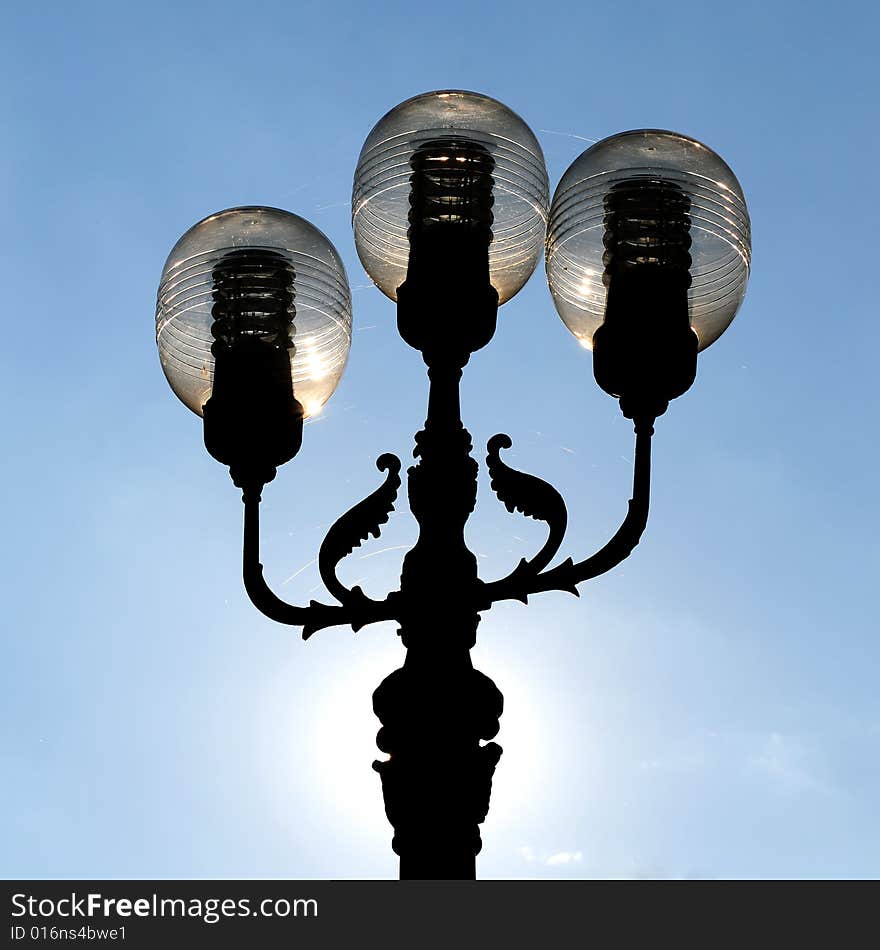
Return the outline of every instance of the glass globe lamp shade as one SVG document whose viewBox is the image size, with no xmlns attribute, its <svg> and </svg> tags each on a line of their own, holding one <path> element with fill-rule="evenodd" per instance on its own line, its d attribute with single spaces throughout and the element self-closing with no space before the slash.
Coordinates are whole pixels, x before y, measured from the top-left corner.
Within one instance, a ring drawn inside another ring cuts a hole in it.
<svg viewBox="0 0 880 950">
<path fill-rule="evenodd" d="M 743 191 L 729 166 L 710 148 L 687 136 L 663 130 L 637 130 L 617 134 L 595 144 L 578 157 L 563 176 L 556 190 L 551 207 L 545 265 L 553 300 L 561 318 L 585 348 L 592 348 L 594 333 L 605 322 L 612 257 L 624 255 L 629 269 L 643 268 L 643 275 L 674 260 L 688 269 L 687 310 L 699 351 L 713 343 L 730 324 L 743 300 L 750 266 L 750 222 Z"/>
<path fill-rule="evenodd" d="M 367 137 L 359 157 L 353 186 L 352 217 L 356 246 L 362 264 L 373 281 L 393 301 L 407 276 L 410 248 L 408 233 L 413 172 L 426 149 L 431 150 L 430 162 L 447 164 L 441 171 L 447 186 L 460 166 L 462 175 L 474 174 L 475 156 L 489 157 L 479 174 L 491 187 L 492 236 L 489 251 L 490 280 L 502 303 L 512 297 L 529 280 L 544 247 L 549 199 L 549 186 L 543 154 L 537 139 L 521 118 L 501 103 L 485 95 L 457 90 L 428 92 L 401 103 L 381 119 Z"/>
<path fill-rule="evenodd" d="M 306 416 L 316 414 L 335 390 L 345 366 L 350 346 L 352 317 L 349 285 L 339 255 L 324 234 L 304 219 L 286 211 L 265 207 L 237 207 L 208 216 L 188 230 L 174 246 L 164 266 L 157 298 L 156 335 L 162 367 L 172 389 L 185 405 L 200 416 L 213 392 L 217 346 L 235 337 L 244 341 L 267 340 L 280 357 L 282 373 L 289 373 L 294 396 Z"/>
</svg>

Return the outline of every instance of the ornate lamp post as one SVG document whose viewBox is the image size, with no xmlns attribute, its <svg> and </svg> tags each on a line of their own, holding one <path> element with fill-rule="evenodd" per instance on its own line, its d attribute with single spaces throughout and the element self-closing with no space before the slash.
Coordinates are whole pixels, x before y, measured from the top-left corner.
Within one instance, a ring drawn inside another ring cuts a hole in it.
<svg viewBox="0 0 880 950">
<path fill-rule="evenodd" d="M 332 525 L 318 553 L 319 572 L 336 604 L 289 605 L 268 589 L 259 559 L 259 504 L 263 487 L 301 447 L 303 419 L 329 399 L 346 363 L 351 327 L 350 294 L 341 260 L 325 236 L 296 215 L 270 208 L 237 208 L 212 215 L 190 229 L 173 248 L 163 272 L 157 303 L 157 338 L 163 367 L 174 392 L 204 420 L 205 444 L 242 490 L 245 509 L 243 571 L 246 592 L 260 611 L 278 622 L 302 627 L 304 639 L 324 627 L 396 620 L 407 653 L 404 665 L 389 675 L 373 694 L 374 710 L 382 724 L 376 742 L 389 759 L 376 762 L 403 878 L 473 878 L 500 748 L 495 742 L 503 700 L 498 688 L 470 662 L 480 615 L 496 602 L 556 589 L 577 593 L 577 585 L 616 566 L 632 552 L 645 528 L 648 512 L 651 437 L 655 420 L 695 379 L 697 355 L 730 324 L 744 296 L 750 257 L 749 220 L 742 191 L 729 167 L 708 147 L 674 132 L 640 130 L 609 137 L 584 152 L 562 177 L 548 214 L 548 180 L 539 143 L 519 117 L 493 98 L 449 90 L 418 96 L 396 107 L 375 126 L 362 149 L 354 181 L 352 215 L 358 253 L 371 278 L 397 305 L 399 333 L 425 359 L 430 383 L 426 424 L 415 438 L 417 463 L 407 471 L 408 498 L 421 533 L 404 560 L 399 588 L 380 602 L 338 580 L 337 564 L 386 522 L 401 484 L 399 458 L 386 453 L 377 460 L 386 481 Z M 489 441 L 487 463 L 493 490 L 504 504 L 548 525 L 545 545 L 501 580 L 483 581 L 464 539 L 464 526 L 475 505 L 478 467 L 460 414 L 459 381 L 471 354 L 493 339 L 498 307 L 524 286 L 544 248 L 551 294 L 563 321 L 593 356 L 595 378 L 635 424 L 634 490 L 627 516 L 609 542 L 591 557 L 550 566 L 564 539 L 567 517 L 564 500 L 549 483 L 509 468 L 500 457 L 510 437 L 498 434 Z"/>
</svg>

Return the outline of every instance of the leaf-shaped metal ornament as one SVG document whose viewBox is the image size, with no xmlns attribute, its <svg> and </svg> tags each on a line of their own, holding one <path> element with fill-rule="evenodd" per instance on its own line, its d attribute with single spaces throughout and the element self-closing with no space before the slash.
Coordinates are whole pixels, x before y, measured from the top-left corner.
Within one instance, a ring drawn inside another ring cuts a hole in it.
<svg viewBox="0 0 880 950">
<path fill-rule="evenodd" d="M 514 583 L 520 578 L 532 577 L 544 569 L 556 554 L 563 541 L 567 525 L 567 511 L 563 498 L 553 486 L 538 477 L 512 469 L 500 459 L 500 450 L 512 447 L 510 436 L 498 434 L 489 439 L 488 446 L 487 464 L 491 479 L 491 486 L 496 495 L 511 513 L 516 510 L 527 516 L 546 523 L 549 529 L 548 538 L 541 550 L 532 559 L 523 559 L 511 575 L 501 583 Z M 521 599 L 525 601 L 525 592 Z"/>
<path fill-rule="evenodd" d="M 386 523 L 393 508 L 401 482 L 400 476 L 401 462 L 395 455 L 387 453 L 378 458 L 376 463 L 378 470 L 388 472 L 385 481 L 379 488 L 340 517 L 329 530 L 320 548 L 318 562 L 320 575 L 329 592 L 342 604 L 353 605 L 366 598 L 360 587 L 347 588 L 339 580 L 336 574 L 337 564 L 370 536 L 378 539 L 382 525 Z"/>
</svg>

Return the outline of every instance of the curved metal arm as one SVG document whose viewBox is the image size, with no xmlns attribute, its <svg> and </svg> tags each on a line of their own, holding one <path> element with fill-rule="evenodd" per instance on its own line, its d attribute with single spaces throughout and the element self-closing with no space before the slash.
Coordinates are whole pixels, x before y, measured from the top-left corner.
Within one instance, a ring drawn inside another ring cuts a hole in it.
<svg viewBox="0 0 880 950">
<path fill-rule="evenodd" d="M 349 625 L 356 631 L 367 624 L 388 619 L 395 619 L 396 613 L 394 593 L 381 602 L 372 600 L 362 593 L 350 602 L 342 606 L 332 606 L 313 601 L 306 607 L 288 604 L 276 596 L 268 586 L 263 576 L 263 567 L 259 560 L 259 516 L 260 492 L 252 489 L 242 492 L 245 510 L 243 556 L 243 578 L 246 591 L 250 599 L 260 612 L 279 623 L 303 627 L 302 639 L 307 639 L 318 630 L 335 625 Z"/>
<path fill-rule="evenodd" d="M 649 510 L 651 437 L 653 433 L 653 417 L 635 421 L 635 445 L 633 494 L 626 517 L 617 532 L 596 554 L 575 564 L 570 558 L 554 568 L 530 577 L 518 577 L 516 571 L 507 578 L 483 585 L 482 600 L 488 606 L 501 599 L 516 599 L 525 602 L 530 594 L 551 590 L 562 590 L 578 595 L 577 584 L 610 571 L 628 557 L 639 542 L 646 526 Z"/>
<path fill-rule="evenodd" d="M 547 482 L 535 476 L 512 469 L 501 460 L 500 451 L 513 445 L 510 437 L 504 434 L 497 434 L 488 441 L 487 465 L 491 478 L 491 488 L 510 512 L 517 510 L 527 516 L 546 523 L 549 529 L 547 540 L 539 552 L 530 559 L 522 559 L 512 573 L 497 583 L 512 590 L 525 588 L 548 565 L 559 549 L 564 539 L 567 523 L 567 512 L 564 500 L 558 491 Z"/>
<path fill-rule="evenodd" d="M 377 459 L 377 468 L 388 473 L 385 482 L 379 488 L 340 517 L 329 530 L 319 550 L 318 565 L 321 577 L 330 593 L 343 605 L 361 605 L 365 596 L 360 587 L 348 588 L 337 578 L 336 569 L 338 563 L 370 536 L 379 537 L 382 524 L 386 523 L 393 508 L 401 481 L 400 477 L 401 461 L 392 454 L 384 454 Z"/>
</svg>

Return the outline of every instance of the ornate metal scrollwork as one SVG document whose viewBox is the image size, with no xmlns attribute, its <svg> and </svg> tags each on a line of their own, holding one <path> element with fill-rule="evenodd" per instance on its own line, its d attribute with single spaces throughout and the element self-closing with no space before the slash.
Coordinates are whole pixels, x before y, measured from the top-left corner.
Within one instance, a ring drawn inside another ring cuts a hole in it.
<svg viewBox="0 0 880 950">
<path fill-rule="evenodd" d="M 318 559 L 319 573 L 329 592 L 344 606 L 357 606 L 365 601 L 366 597 L 359 586 L 349 589 L 337 578 L 336 571 L 339 562 L 370 537 L 378 538 L 383 524 L 387 523 L 401 484 L 400 474 L 401 462 L 394 454 L 386 453 L 378 458 L 376 463 L 378 470 L 387 472 L 385 483 L 339 518 L 331 527 L 320 547 Z"/>
<path fill-rule="evenodd" d="M 552 569 L 545 569 L 558 547 L 558 542 L 538 570 L 533 569 L 551 546 L 551 539 L 532 562 L 522 562 L 508 577 L 483 585 L 481 609 L 486 609 L 498 600 L 513 599 L 526 602 L 529 594 L 558 589 L 579 596 L 577 585 L 609 571 L 630 555 L 640 539 L 647 522 L 650 490 L 650 449 L 653 430 L 653 416 L 635 419 L 636 443 L 634 465 L 633 496 L 629 503 L 627 516 L 611 539 L 593 555 L 576 564 L 570 557 Z M 527 489 L 525 481 L 519 490 L 525 492 L 531 491 L 534 497 L 551 498 L 549 493 L 558 496 L 554 489 L 534 477 L 512 472 L 521 479 L 529 479 L 542 487 L 540 495 L 535 485 Z M 490 472 L 493 465 L 504 464 L 497 460 L 498 447 L 494 452 L 496 460 L 492 459 L 492 444 L 503 447 L 511 441 L 505 436 L 496 436 L 490 443 Z M 521 510 L 525 510 L 509 495 L 506 500 L 496 488 L 496 494 L 506 502 L 509 510 L 514 506 Z M 508 480 L 509 476 L 506 472 L 503 477 Z"/>
<path fill-rule="evenodd" d="M 252 488 L 242 492 L 245 510 L 243 556 L 243 577 L 245 589 L 253 604 L 266 616 L 280 623 L 303 627 L 302 636 L 304 640 L 319 630 L 330 626 L 349 625 L 356 631 L 368 624 L 396 618 L 396 593 L 389 594 L 383 601 L 375 601 L 362 594 L 345 605 L 326 605 L 313 600 L 306 606 L 290 604 L 280 599 L 270 588 L 265 580 L 259 554 L 260 492 Z"/>
<path fill-rule="evenodd" d="M 549 530 L 547 541 L 537 554 L 530 559 L 523 558 L 511 574 L 497 583 L 499 587 L 516 592 L 509 595 L 526 603 L 529 590 L 528 582 L 538 576 L 559 550 L 565 535 L 567 524 L 567 510 L 563 498 L 553 486 L 538 477 L 512 469 L 501 460 L 499 451 L 512 447 L 512 440 L 505 434 L 497 434 L 488 441 L 487 465 L 491 479 L 491 486 L 496 495 L 511 513 L 516 510 L 529 517 L 547 523 Z"/>
</svg>

